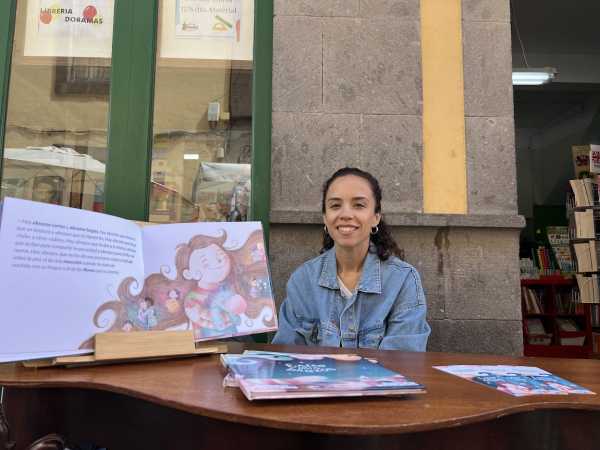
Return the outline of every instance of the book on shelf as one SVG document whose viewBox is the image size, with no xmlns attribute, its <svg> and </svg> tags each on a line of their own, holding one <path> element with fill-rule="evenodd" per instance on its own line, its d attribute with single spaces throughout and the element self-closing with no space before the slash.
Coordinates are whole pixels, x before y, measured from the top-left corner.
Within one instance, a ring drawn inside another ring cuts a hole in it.
<svg viewBox="0 0 600 450">
<path fill-rule="evenodd" d="M 592 349 L 593 353 L 600 353 L 600 332 L 592 332 Z"/>
<path fill-rule="evenodd" d="M 574 197 L 575 201 L 575 207 L 579 208 L 589 206 L 594 206 L 595 202 L 597 199 L 597 187 L 593 179 L 589 178 L 583 178 L 579 180 L 569 180 Z"/>
<path fill-rule="evenodd" d="M 544 246 L 539 246 L 535 251 L 535 255 L 538 265 L 540 269 L 540 274 L 543 275 L 548 276 L 552 275 L 556 273 L 556 267 L 550 256 L 549 250 Z"/>
<path fill-rule="evenodd" d="M 248 351 L 237 355 L 229 354 L 221 356 L 221 360 L 228 373 L 224 379 L 224 386 L 238 386 L 246 397 L 250 400 L 301 398 L 341 397 L 370 396 L 389 396 L 426 393 L 425 387 L 398 373 L 384 367 L 375 360 L 353 354 L 300 354 L 273 352 Z"/>
<path fill-rule="evenodd" d="M 573 215 L 575 224 L 575 232 L 573 238 L 578 239 L 595 239 L 595 233 L 594 212 L 591 208 L 583 211 L 575 211 Z"/>
<path fill-rule="evenodd" d="M 588 275 L 576 274 L 576 279 L 578 287 L 578 302 L 586 304 L 589 303 L 600 303 L 600 291 L 598 283 L 598 275 L 594 274 Z"/>
<path fill-rule="evenodd" d="M 574 319 L 568 318 L 557 318 L 556 321 L 559 332 L 559 338 L 561 345 L 566 345 L 583 346 L 585 342 L 585 335 L 578 336 L 568 335 L 562 335 L 562 333 L 575 333 L 582 332 L 581 328 Z"/>
<path fill-rule="evenodd" d="M 558 267 L 562 273 L 570 273 L 574 272 L 574 267 L 570 250 L 569 229 L 567 226 L 547 226 L 546 231 L 549 244 L 550 243 L 554 257 L 558 265 Z"/>
<path fill-rule="evenodd" d="M 590 305 L 590 314 L 591 326 L 596 328 L 600 328 L 600 305 Z"/>
<path fill-rule="evenodd" d="M 571 336 L 567 337 L 563 336 L 560 336 L 560 343 L 561 345 L 570 346 L 583 346 L 585 343 L 585 336 Z"/>
<path fill-rule="evenodd" d="M 583 387 L 537 367 L 525 366 L 493 365 L 455 365 L 451 366 L 434 366 L 434 368 L 459 377 L 497 390 L 513 396 L 551 395 L 586 394 L 595 396 L 595 393 Z"/>
<path fill-rule="evenodd" d="M 522 285 L 522 294 L 524 301 L 526 312 L 530 314 L 539 314 L 544 313 L 543 303 L 541 300 L 540 295 L 536 289 L 530 288 Z"/>
<path fill-rule="evenodd" d="M 571 148 L 573 165 L 574 169 L 575 178 L 579 179 L 590 176 L 590 163 L 589 159 L 591 147 L 590 145 L 573 145 Z"/>
<path fill-rule="evenodd" d="M 536 267 L 532 258 L 521 258 L 519 263 L 520 267 L 520 279 L 534 279 L 539 278 L 539 269 Z"/>
<path fill-rule="evenodd" d="M 574 243 L 573 246 L 577 263 L 577 268 L 578 272 L 594 272 L 598 271 L 598 258 L 597 254 L 596 241 L 591 240 L 587 242 Z"/>
<path fill-rule="evenodd" d="M 566 290 L 557 290 L 554 295 L 555 303 L 555 309 L 557 314 L 576 314 L 581 312 L 580 310 L 582 305 L 577 303 L 577 299 L 575 297 L 573 289 Z"/>
<path fill-rule="evenodd" d="M 150 225 L 143 226 L 125 219 L 88 211 L 6 197 L 1 205 L 0 220 L 0 276 L 3 286 L 3 300 L 0 304 L 0 362 L 92 353 L 93 337 L 96 333 L 165 330 L 193 330 L 195 341 L 201 341 L 273 331 L 277 324 L 261 224 L 257 222 L 223 222 Z"/>
<path fill-rule="evenodd" d="M 567 318 L 558 318 L 556 319 L 557 325 L 560 331 L 569 332 L 577 332 L 581 331 L 581 329 L 574 319 Z"/>
<path fill-rule="evenodd" d="M 593 206 L 595 197 L 594 192 L 595 189 L 593 180 L 589 178 L 582 178 L 584 179 L 570 180 L 569 182 L 573 192 L 576 207 L 580 207 Z"/>
<path fill-rule="evenodd" d="M 544 327 L 542 322 L 541 319 L 537 318 L 530 318 L 526 320 L 526 322 L 528 334 L 537 335 L 543 335 L 547 334 Z"/>
<path fill-rule="evenodd" d="M 526 320 L 527 342 L 531 345 L 550 345 L 552 340 L 552 334 L 546 332 L 542 320 L 538 318 L 530 318 Z"/>
</svg>

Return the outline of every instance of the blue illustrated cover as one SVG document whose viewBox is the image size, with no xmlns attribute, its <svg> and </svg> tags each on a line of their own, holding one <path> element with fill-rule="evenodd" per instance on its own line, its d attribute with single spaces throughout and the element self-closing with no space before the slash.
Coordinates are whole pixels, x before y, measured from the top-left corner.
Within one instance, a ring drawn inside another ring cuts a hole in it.
<svg viewBox="0 0 600 450">
<path fill-rule="evenodd" d="M 424 386 L 413 381 L 398 373 L 385 368 L 376 361 L 353 354 L 296 354 L 272 352 L 248 352 L 241 355 L 223 355 L 222 360 L 229 370 L 234 381 L 229 385 L 237 383 L 244 393 L 249 399 L 342 396 L 387 395 L 396 395 L 410 393 L 425 393 Z"/>
<path fill-rule="evenodd" d="M 595 393 L 583 387 L 537 367 L 529 366 L 494 365 L 453 365 L 451 366 L 434 366 L 434 368 L 495 389 L 513 396 L 548 395 L 585 394 L 592 395 Z"/>
</svg>

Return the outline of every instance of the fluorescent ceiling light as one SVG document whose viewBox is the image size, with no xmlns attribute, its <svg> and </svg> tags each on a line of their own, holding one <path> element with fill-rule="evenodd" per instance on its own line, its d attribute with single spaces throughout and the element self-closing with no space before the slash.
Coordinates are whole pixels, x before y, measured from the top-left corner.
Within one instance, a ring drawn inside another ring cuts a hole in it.
<svg viewBox="0 0 600 450">
<path fill-rule="evenodd" d="M 183 159 L 186 160 L 198 160 L 199 158 L 199 154 L 187 153 L 186 153 L 183 155 Z"/>
<path fill-rule="evenodd" d="M 551 82 L 555 77 L 558 71 L 554 68 L 547 67 L 543 68 L 535 68 L 517 69 L 513 69 L 512 76 L 512 85 L 540 85 Z"/>
</svg>

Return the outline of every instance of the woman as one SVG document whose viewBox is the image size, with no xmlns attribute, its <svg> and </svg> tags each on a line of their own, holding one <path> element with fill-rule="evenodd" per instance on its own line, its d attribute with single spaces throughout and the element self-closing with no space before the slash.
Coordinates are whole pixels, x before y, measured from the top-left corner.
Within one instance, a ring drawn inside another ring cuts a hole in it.
<svg viewBox="0 0 600 450">
<path fill-rule="evenodd" d="M 381 189 L 377 180 L 370 174 L 359 169 L 346 167 L 337 171 L 326 182 L 323 189 L 322 208 L 324 227 L 323 247 L 321 255 L 303 264 L 291 276 L 287 286 L 287 296 L 280 308 L 279 329 L 272 343 L 352 347 L 424 351 L 430 331 L 426 318 L 426 303 L 419 276 L 414 268 L 397 257 L 400 252 L 381 216 Z"/>
</svg>

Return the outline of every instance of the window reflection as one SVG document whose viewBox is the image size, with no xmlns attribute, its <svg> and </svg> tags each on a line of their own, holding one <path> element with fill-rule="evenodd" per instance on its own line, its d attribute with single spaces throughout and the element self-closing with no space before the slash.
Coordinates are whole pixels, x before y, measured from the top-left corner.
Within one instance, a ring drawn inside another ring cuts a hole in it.
<svg viewBox="0 0 600 450">
<path fill-rule="evenodd" d="M 103 210 L 103 198 L 105 165 L 107 158 L 108 103 L 110 84 L 113 8 L 113 0 L 93 0 L 64 2 L 61 8 L 55 0 L 18 0 L 8 101 L 3 168 L 1 176 L 0 197 L 9 196 L 92 210 Z"/>
<path fill-rule="evenodd" d="M 161 2 L 160 8 L 158 53 L 155 84 L 154 133 L 152 160 L 151 221 L 161 222 L 178 221 L 219 221 L 247 219 L 250 195 L 252 58 L 254 2 L 249 0 L 205 0 L 201 2 L 186 0 Z"/>
</svg>

